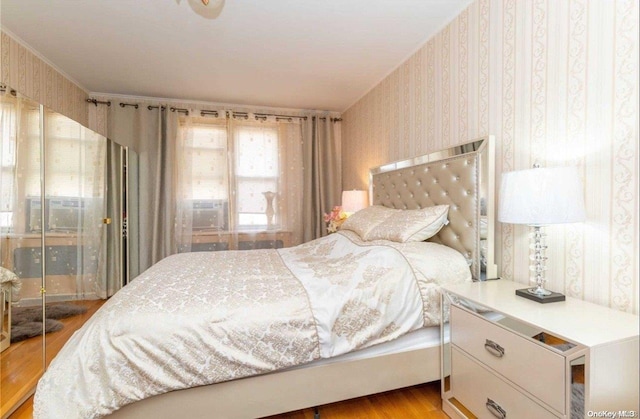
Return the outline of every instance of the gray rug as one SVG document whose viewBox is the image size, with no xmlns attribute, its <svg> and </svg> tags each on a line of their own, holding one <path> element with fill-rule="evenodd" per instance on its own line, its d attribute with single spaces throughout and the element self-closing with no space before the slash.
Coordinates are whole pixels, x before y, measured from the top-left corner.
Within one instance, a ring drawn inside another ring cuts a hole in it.
<svg viewBox="0 0 640 419">
<path fill-rule="evenodd" d="M 11 343 L 22 341 L 42 334 L 43 327 L 42 320 L 42 308 L 39 306 L 35 307 L 16 307 L 12 308 L 11 335 Z M 86 307 L 78 305 L 61 303 L 51 304 L 46 306 L 46 318 L 44 324 L 46 333 L 58 331 L 63 328 L 63 323 L 57 320 L 84 313 L 87 311 Z"/>
</svg>

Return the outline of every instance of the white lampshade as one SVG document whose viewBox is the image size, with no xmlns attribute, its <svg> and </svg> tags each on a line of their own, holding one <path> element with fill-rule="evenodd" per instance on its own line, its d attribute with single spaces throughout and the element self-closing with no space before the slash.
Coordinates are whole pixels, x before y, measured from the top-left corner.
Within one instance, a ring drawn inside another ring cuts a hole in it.
<svg viewBox="0 0 640 419">
<path fill-rule="evenodd" d="M 580 222 L 586 220 L 586 214 L 584 204 L 583 188 L 576 167 L 556 167 L 554 168 L 539 168 L 503 173 L 502 178 L 498 218 L 500 222 L 515 224 L 525 224 L 533 226 L 539 226 L 551 224 Z"/>
<path fill-rule="evenodd" d="M 342 210 L 346 213 L 354 213 L 368 206 L 369 204 L 368 199 L 368 195 L 367 191 L 361 190 L 352 190 L 348 191 L 342 191 Z"/>
</svg>

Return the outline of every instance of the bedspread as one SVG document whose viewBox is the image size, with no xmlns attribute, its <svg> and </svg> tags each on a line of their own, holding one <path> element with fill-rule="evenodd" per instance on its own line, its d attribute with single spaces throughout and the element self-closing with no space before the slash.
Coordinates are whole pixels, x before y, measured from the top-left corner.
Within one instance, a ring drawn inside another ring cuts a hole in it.
<svg viewBox="0 0 640 419">
<path fill-rule="evenodd" d="M 150 268 L 117 293 L 67 342 L 38 383 L 34 404 L 34 418 L 87 418 L 102 417 L 129 403 L 169 391 L 210 384 L 269 372 L 348 352 L 393 339 L 420 327 L 437 324 L 437 282 L 470 280 L 469 270 L 463 257 L 453 250 L 433 243 L 394 244 L 374 242 L 362 243 L 354 233 L 343 232 L 288 249 L 189 253 L 170 256 Z M 434 256 L 427 262 L 424 253 L 428 247 Z"/>
<path fill-rule="evenodd" d="M 0 285 L 4 286 L 11 287 L 11 298 L 12 302 L 18 301 L 20 298 L 19 294 L 21 289 L 22 283 L 19 277 L 13 272 L 5 268 L 0 266 Z"/>
</svg>

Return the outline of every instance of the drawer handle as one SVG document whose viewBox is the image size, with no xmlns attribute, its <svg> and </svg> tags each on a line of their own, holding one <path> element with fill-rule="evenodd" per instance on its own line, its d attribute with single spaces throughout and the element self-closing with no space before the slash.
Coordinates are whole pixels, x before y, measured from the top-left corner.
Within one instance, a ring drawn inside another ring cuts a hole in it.
<svg viewBox="0 0 640 419">
<path fill-rule="evenodd" d="M 486 408 L 497 418 L 501 419 L 505 419 L 507 415 L 505 410 L 498 404 L 494 401 L 488 398 L 486 404 Z"/>
<path fill-rule="evenodd" d="M 503 357 L 505 353 L 505 349 L 495 342 L 491 340 L 487 339 L 484 345 L 485 349 L 493 355 L 497 357 Z"/>
</svg>

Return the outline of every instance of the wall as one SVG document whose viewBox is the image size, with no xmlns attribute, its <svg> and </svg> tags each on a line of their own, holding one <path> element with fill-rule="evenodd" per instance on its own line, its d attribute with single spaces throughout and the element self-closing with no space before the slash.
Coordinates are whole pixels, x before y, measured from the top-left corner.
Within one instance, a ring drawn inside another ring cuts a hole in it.
<svg viewBox="0 0 640 419">
<path fill-rule="evenodd" d="M 87 102 L 88 94 L 79 86 L 75 84 L 7 33 L 1 30 L 0 51 L 0 82 L 16 90 L 27 97 L 86 126 L 88 125 Z"/>
<path fill-rule="evenodd" d="M 368 168 L 437 150 L 488 134 L 496 135 L 497 182 L 502 172 L 530 168 L 537 159 L 544 166 L 577 165 L 584 180 L 588 218 L 586 223 L 548 227 L 548 284 L 550 289 L 625 311 L 638 313 L 638 239 L 638 2 L 634 0 L 477 0 L 343 114 L 343 189 L 365 188 Z M 526 283 L 529 276 L 527 227 L 497 224 L 498 259 L 503 277 Z"/>
</svg>

